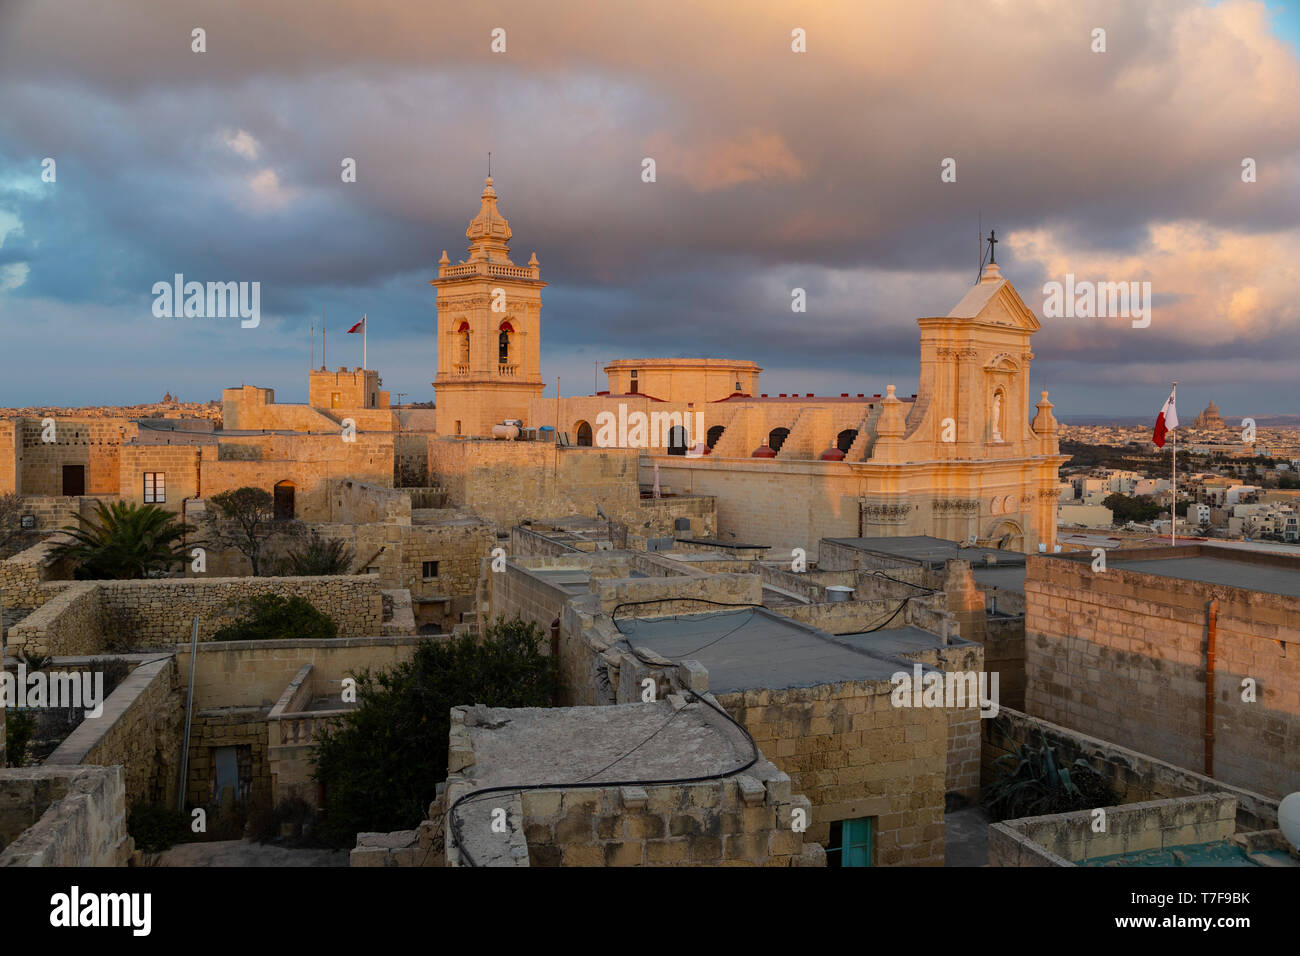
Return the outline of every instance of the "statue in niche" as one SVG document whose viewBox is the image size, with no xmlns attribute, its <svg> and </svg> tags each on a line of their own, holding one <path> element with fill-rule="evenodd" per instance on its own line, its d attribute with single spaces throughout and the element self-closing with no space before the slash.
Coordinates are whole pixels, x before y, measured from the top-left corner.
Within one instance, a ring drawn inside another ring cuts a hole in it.
<svg viewBox="0 0 1300 956">
<path fill-rule="evenodd" d="M 1001 421 L 1002 394 L 1000 390 L 995 393 L 993 400 L 991 420 L 992 437 L 991 440 L 996 443 L 1000 443 L 1004 440 L 1000 431 Z"/>
</svg>

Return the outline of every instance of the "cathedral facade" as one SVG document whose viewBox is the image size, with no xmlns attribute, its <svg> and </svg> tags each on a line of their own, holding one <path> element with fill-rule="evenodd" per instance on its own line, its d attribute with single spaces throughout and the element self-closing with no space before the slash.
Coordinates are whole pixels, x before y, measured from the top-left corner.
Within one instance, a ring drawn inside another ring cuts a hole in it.
<svg viewBox="0 0 1300 956">
<path fill-rule="evenodd" d="M 443 253 L 437 280 L 438 339 L 437 424 L 438 436 L 490 436 L 493 424 L 517 418 L 527 426 L 552 426 L 574 453 L 608 444 L 611 431 L 598 424 L 642 414 L 653 423 L 639 446 L 642 487 L 658 485 L 662 494 L 715 496 L 720 539 L 815 552 L 820 538 L 925 535 L 1019 551 L 1054 547 L 1059 465 L 1058 425 L 1046 392 L 1030 395 L 1031 340 L 1041 323 L 994 263 L 946 316 L 920 318 L 920 375 L 917 395 L 900 397 L 890 384 L 883 395 L 768 395 L 758 392 L 759 368 L 750 361 L 724 359 L 620 359 L 607 366 L 610 390 L 590 395 L 543 399 L 540 363 L 540 275 L 535 254 L 525 268 L 513 265 L 507 252 L 511 232 L 489 178 L 479 213 L 468 227 L 469 259 L 452 266 Z M 619 428 L 616 448 L 628 442 L 628 429 Z"/>
</svg>

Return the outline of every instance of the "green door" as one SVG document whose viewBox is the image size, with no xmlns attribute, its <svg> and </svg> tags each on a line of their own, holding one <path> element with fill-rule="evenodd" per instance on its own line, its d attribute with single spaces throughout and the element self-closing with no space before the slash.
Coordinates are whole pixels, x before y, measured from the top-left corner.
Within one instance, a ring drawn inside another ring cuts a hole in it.
<svg viewBox="0 0 1300 956">
<path fill-rule="evenodd" d="M 830 837 L 826 850 L 828 867 L 866 867 L 871 865 L 871 847 L 873 818 L 861 818 L 850 820 L 836 821 L 831 824 Z"/>
</svg>

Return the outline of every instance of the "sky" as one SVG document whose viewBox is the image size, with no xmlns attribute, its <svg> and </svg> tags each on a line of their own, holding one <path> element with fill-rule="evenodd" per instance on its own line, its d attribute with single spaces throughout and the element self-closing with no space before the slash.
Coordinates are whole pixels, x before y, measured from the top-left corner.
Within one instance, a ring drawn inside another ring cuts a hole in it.
<svg viewBox="0 0 1300 956">
<path fill-rule="evenodd" d="M 361 364 L 361 337 L 342 334 L 367 313 L 369 364 L 405 402 L 433 399 L 436 260 L 465 257 L 465 226 L 478 209 L 488 153 L 516 264 L 537 253 L 543 275 L 542 360 L 547 396 L 605 389 L 604 364 L 616 358 L 700 356 L 755 360 L 764 393 L 916 391 L 920 317 L 947 314 L 977 277 L 981 235 L 997 229 L 997 263 L 1044 325 L 1033 341 L 1031 396 L 1049 388 L 1058 416 L 1156 413 L 1175 379 L 1185 417 L 1214 399 L 1227 416 L 1300 413 L 1300 1 L 926 0 L 796 3 L 658 0 L 654 3 L 275 0 L 0 0 L 0 406 L 134 404 L 173 394 L 204 401 L 241 382 L 275 388 L 278 401 L 305 401 L 312 326 L 325 317 L 329 366 Z M 187 281 L 260 282 L 261 320 L 155 317 L 153 285 L 181 273 Z M 1045 316 L 1045 283 L 1150 282 L 1152 320 Z M 793 289 L 806 290 L 806 312 L 791 311 Z M 356 182 L 343 182 L 343 159 L 356 160 Z M 804 30 L 807 52 L 792 51 L 792 30 Z M 193 51 L 193 29 L 205 30 L 206 51 Z M 504 30 L 505 52 L 492 52 L 495 29 Z M 654 159 L 655 182 L 643 181 L 644 159 Z"/>
</svg>

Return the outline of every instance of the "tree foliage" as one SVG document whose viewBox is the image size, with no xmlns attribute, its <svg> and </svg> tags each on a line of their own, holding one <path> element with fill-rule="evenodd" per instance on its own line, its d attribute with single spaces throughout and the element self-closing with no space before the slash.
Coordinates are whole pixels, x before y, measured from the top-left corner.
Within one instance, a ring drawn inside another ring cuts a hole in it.
<svg viewBox="0 0 1300 956">
<path fill-rule="evenodd" d="M 358 832 L 412 829 L 424 820 L 438 783 L 447 778 L 451 707 L 475 704 L 497 707 L 549 707 L 553 701 L 555 673 L 552 657 L 541 654 L 543 631 L 531 622 L 501 619 L 491 626 L 481 643 L 469 636 L 444 642 L 425 641 L 418 645 L 412 659 L 375 674 L 367 670 L 357 675 L 358 707 L 321 733 L 316 756 L 316 778 L 325 785 L 324 834 L 337 845 L 350 845 Z"/>
<path fill-rule="evenodd" d="M 194 530 L 191 526 L 180 523 L 173 514 L 153 504 L 140 505 L 120 501 L 107 505 L 97 501 L 93 518 L 75 515 L 78 525 L 62 529 L 72 540 L 61 543 L 54 548 L 55 557 L 72 559 L 76 563 L 75 576 L 81 579 L 138 579 L 172 570 L 184 564 L 186 557 L 185 536 Z"/>
<path fill-rule="evenodd" d="M 274 498 L 272 494 L 260 488 L 248 486 L 210 496 L 209 500 L 224 523 L 218 524 L 213 539 L 220 545 L 234 548 L 248 559 L 254 576 L 260 575 L 261 559 L 267 540 L 280 530 L 276 523 Z"/>
<path fill-rule="evenodd" d="M 248 600 L 249 613 L 243 620 L 223 627 L 214 634 L 213 641 L 264 640 L 299 640 L 332 639 L 337 638 L 337 625 L 332 619 L 302 597 L 295 595 L 286 598 L 276 594 L 256 595 Z"/>
</svg>

